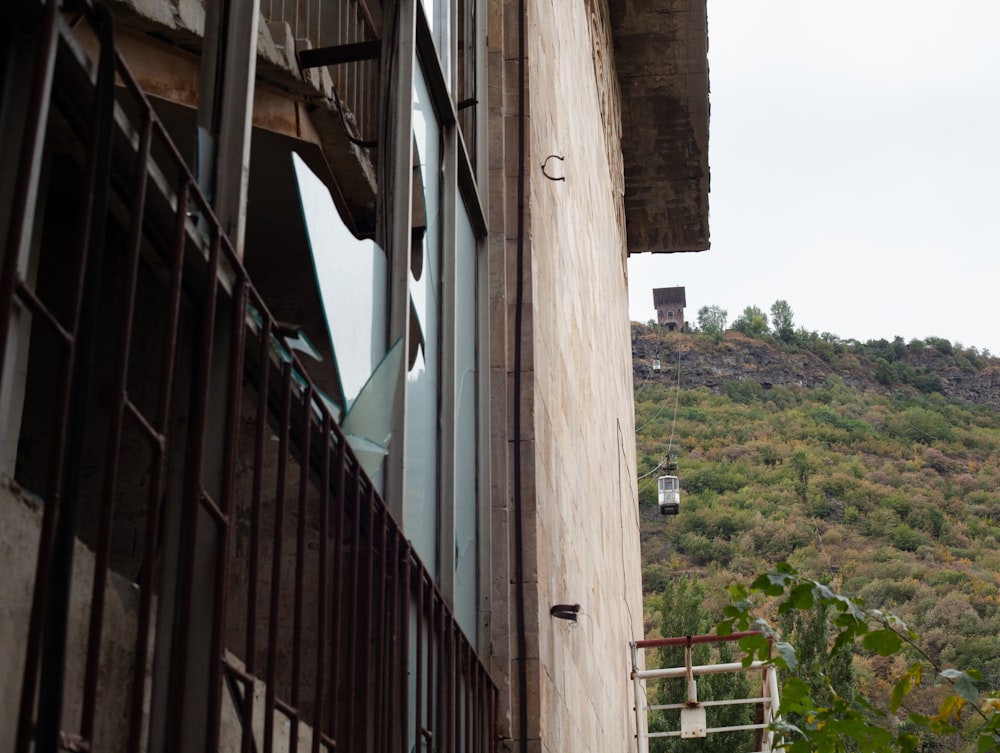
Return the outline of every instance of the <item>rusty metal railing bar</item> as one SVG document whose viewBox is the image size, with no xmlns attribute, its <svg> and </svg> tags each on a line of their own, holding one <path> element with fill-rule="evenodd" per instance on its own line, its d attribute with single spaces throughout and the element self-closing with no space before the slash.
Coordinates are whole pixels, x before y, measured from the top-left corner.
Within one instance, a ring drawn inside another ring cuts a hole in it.
<svg viewBox="0 0 1000 753">
<path fill-rule="evenodd" d="M 179 619 L 176 630 L 175 651 L 180 660 L 173 662 L 169 717 L 170 722 L 166 731 L 168 749 L 181 747 L 182 733 L 184 727 L 186 686 L 195 574 L 195 561 L 200 501 L 205 491 L 201 482 L 204 459 L 208 407 L 212 368 L 218 289 L 217 279 L 222 245 L 221 228 L 214 222 L 211 226 L 211 241 L 206 295 L 201 317 L 202 328 L 197 362 L 197 373 L 190 426 L 191 436 L 185 451 L 182 520 L 184 534 L 181 538 Z M 197 190 L 191 195 L 196 199 L 201 195 Z"/>
<path fill-rule="evenodd" d="M 214 600 L 215 606 L 212 624 L 208 703 L 209 709 L 206 733 L 206 751 L 217 751 L 219 747 L 222 706 L 222 688 L 225 659 L 225 635 L 227 611 L 228 555 L 234 527 L 231 522 L 235 507 L 235 471 L 238 455 L 239 432 L 246 343 L 246 328 L 245 323 L 248 299 L 248 279 L 241 266 L 236 268 L 240 273 L 233 287 L 230 338 L 230 359 L 226 391 L 228 404 L 226 413 L 225 446 L 221 495 L 218 506 L 219 544 L 216 549 Z"/>
<path fill-rule="evenodd" d="M 760 631 L 742 631 L 723 636 L 711 634 L 672 637 L 657 639 L 647 639 L 634 641 L 637 649 L 673 646 L 683 646 L 689 644 L 716 643 L 737 641 L 750 636 L 761 635 Z"/>
<path fill-rule="evenodd" d="M 409 664 L 409 629 L 411 598 L 410 589 L 410 574 L 408 569 L 410 541 L 397 537 L 394 549 L 393 567 L 396 574 L 394 586 L 394 602 L 401 617 L 394 625 L 394 651 L 391 665 L 393 673 L 394 687 L 408 687 L 408 671 L 404 670 Z M 390 742 L 398 749 L 405 749 L 408 735 L 408 711 L 400 703 L 398 712 L 393 721 L 393 733 L 390 737 Z"/>
<path fill-rule="evenodd" d="M 225 527 L 228 523 L 228 518 L 221 507 L 207 491 L 203 490 L 199 497 L 199 502 L 213 520 L 218 526 Z"/>
<path fill-rule="evenodd" d="M 313 394 L 311 385 L 307 385 L 302 396 L 302 437 L 300 452 L 298 499 L 298 515 L 296 533 L 296 558 L 293 615 L 292 663 L 291 674 L 291 703 L 296 707 L 300 706 L 301 687 L 301 660 L 304 580 L 305 576 L 307 499 L 311 453 Z M 291 753 L 296 753 L 297 735 L 293 733 Z"/>
<path fill-rule="evenodd" d="M 44 322 L 50 326 L 67 348 L 71 346 L 75 338 L 74 333 L 65 328 L 48 306 L 39 298 L 35 292 L 19 279 L 16 285 L 16 293 L 27 310 L 34 315 L 39 316 Z"/>
<path fill-rule="evenodd" d="M 258 370 L 256 411 L 254 429 L 254 470 L 252 474 L 250 501 L 251 511 L 248 589 L 245 628 L 245 666 L 251 681 L 244 700 L 244 717 L 252 721 L 254 710 L 253 676 L 256 672 L 256 636 L 261 537 L 262 469 L 264 465 L 265 434 L 267 430 L 267 397 L 269 390 L 270 366 L 269 360 L 272 323 L 271 318 L 265 318 L 259 334 L 259 343 L 257 356 Z M 252 753 L 254 747 L 252 723 L 242 727 L 241 753 Z M 255 298 L 254 305 L 263 303 Z"/>
<path fill-rule="evenodd" d="M 276 695 L 278 623 L 280 606 L 282 552 L 285 487 L 289 449 L 289 433 L 291 409 L 292 375 L 292 363 L 286 363 L 283 368 L 282 409 L 280 422 L 278 466 L 275 488 L 275 520 L 273 528 L 272 563 L 268 625 L 268 635 L 264 721 L 265 726 L 264 753 L 270 753 L 273 749 L 275 722 L 274 717 L 277 699 Z"/>
<path fill-rule="evenodd" d="M 374 561 L 376 542 L 375 533 L 376 503 L 374 487 L 369 483 L 367 487 L 365 506 L 368 510 L 368 532 L 369 540 L 365 588 L 359 590 L 359 600 L 366 605 L 364 609 L 367 624 L 373 627 L 376 617 L 374 610 L 374 595 L 377 589 L 374 579 L 375 568 Z M 368 699 L 375 698 L 374 690 L 363 678 L 367 675 L 362 669 L 370 666 L 374 663 L 370 655 L 372 640 L 361 634 L 360 639 L 360 654 L 359 667 L 362 668 L 361 676 L 355 675 L 359 682 L 359 687 L 364 688 L 365 700 L 361 710 L 359 727 L 365 736 L 369 736 L 369 711 L 372 705 Z M 360 520 L 360 509 L 355 513 Z"/>
<path fill-rule="evenodd" d="M 351 540 L 352 551 L 358 553 L 361 539 L 360 517 L 361 489 L 359 464 L 352 466 L 350 486 L 351 493 L 353 529 Z M 360 636 L 360 621 L 353 621 L 348 627 L 349 636 L 346 648 L 347 656 L 348 678 L 352 688 L 358 688 L 357 679 L 357 649 Z M 355 615 L 359 613 L 359 593 L 358 580 L 360 563 L 357 555 L 350 558 L 350 573 L 349 584 L 350 602 L 347 613 Z M 357 745 L 355 704 L 357 692 L 348 692 L 347 717 L 348 721 L 344 744 L 346 750 L 354 750 Z"/>
<path fill-rule="evenodd" d="M 75 246 L 77 257 L 77 283 L 70 315 L 75 338 L 70 347 L 62 396 L 67 408 L 60 421 L 62 435 L 59 442 L 60 468 L 55 476 L 61 483 L 61 498 L 46 504 L 46 514 L 54 507 L 57 516 L 45 595 L 41 664 L 38 685 L 38 706 L 35 739 L 36 752 L 53 753 L 58 750 L 62 719 L 67 633 L 81 474 L 87 427 L 87 402 L 92 381 L 98 335 L 101 275 L 105 253 L 108 196 L 110 192 L 114 101 L 114 36 L 110 12 L 101 8 L 95 28 L 100 47 L 90 125 L 90 135 Z M 35 671 L 33 664 L 26 663 L 25 671 Z"/>
<path fill-rule="evenodd" d="M 91 600 L 91 608 L 80 727 L 81 737 L 86 741 L 93 741 L 99 662 L 101 649 L 100 642 L 104 614 L 106 581 L 110 561 L 111 531 L 120 462 L 121 443 L 127 399 L 126 390 L 141 242 L 146 190 L 147 165 L 151 146 L 152 131 L 151 120 L 146 112 L 142 121 L 140 141 L 129 209 L 130 225 L 126 248 L 125 279 L 122 285 L 122 305 L 117 320 L 120 324 L 116 364 L 116 382 L 114 388 L 114 406 L 107 434 L 103 492 L 98 515 L 98 541 L 96 549 Z"/>
<path fill-rule="evenodd" d="M 328 630 L 327 623 L 328 618 L 327 599 L 329 586 L 327 574 L 330 563 L 328 547 L 330 532 L 330 490 L 332 449 L 331 444 L 332 419 L 329 413 L 323 413 L 320 439 L 322 460 L 320 473 L 319 518 L 319 544 L 318 549 L 319 569 L 318 574 L 317 635 L 322 636 L 317 645 L 316 669 L 314 691 L 314 731 L 310 753 L 319 753 L 324 732 L 324 722 L 328 721 L 328 716 L 324 713 L 326 676 L 324 676 Z"/>
<path fill-rule="evenodd" d="M 418 745 L 421 739 L 423 724 L 423 717 L 424 653 L 424 628 L 425 622 L 423 618 L 424 610 L 423 579 L 422 574 L 418 570 L 415 576 L 416 580 L 416 597 L 415 602 L 417 617 L 416 621 L 415 662 L 415 687 L 416 691 L 414 700 L 416 729 L 414 731 L 414 739 Z"/>
<path fill-rule="evenodd" d="M 344 614 L 343 573 L 343 553 L 344 511 L 346 504 L 346 442 L 339 441 L 337 447 L 337 459 L 335 467 L 336 477 L 336 499 L 333 538 L 334 547 L 333 558 L 333 582 L 332 607 L 336 614 Z M 341 651 L 331 651 L 331 672 L 330 677 L 331 689 L 328 712 L 329 728 L 335 731 L 338 711 L 336 682 L 339 675 Z M 339 646 L 341 642 L 341 620 L 337 619 L 333 621 L 332 646 Z"/>
<path fill-rule="evenodd" d="M 382 585 L 373 589 L 377 602 L 373 605 L 376 621 L 375 645 L 387 648 L 387 621 L 390 617 L 387 607 L 387 586 L 391 578 L 389 570 L 389 542 L 384 508 L 380 508 L 378 518 L 379 522 L 378 529 L 378 548 L 380 555 L 375 583 Z M 376 708 L 390 708 L 390 701 L 386 696 L 385 676 L 386 664 L 386 650 L 376 651 L 374 657 L 376 684 L 373 696 Z M 384 750 L 386 729 L 388 719 L 384 716 L 376 726 L 374 738 L 374 750 Z"/>
<path fill-rule="evenodd" d="M 176 361 L 182 287 L 187 196 L 191 185 L 184 179 L 177 191 L 173 244 L 170 256 L 170 274 L 167 290 L 166 321 L 164 331 L 162 387 L 156 407 L 154 424 L 148 428 L 161 439 L 154 448 L 151 481 L 147 499 L 146 526 L 142 563 L 139 577 L 140 601 L 136 635 L 131 712 L 129 722 L 128 753 L 136 753 L 140 750 L 146 692 L 145 676 L 149 634 L 152 612 L 153 585 L 155 581 L 160 515 L 166 478 L 167 451 L 166 436 Z"/>
<path fill-rule="evenodd" d="M 163 445 L 165 439 L 144 416 L 139 408 L 126 395 L 124 401 L 124 407 L 126 415 L 134 422 L 142 434 L 153 444 L 159 447 Z"/>
<path fill-rule="evenodd" d="M 254 471 L 252 477 L 250 502 L 251 508 L 251 528 L 250 537 L 248 598 L 246 617 L 245 654 L 244 658 L 247 670 L 251 674 L 256 673 L 256 630 L 249 627 L 257 625 L 257 585 L 259 581 L 261 515 L 262 495 L 262 475 L 260 471 L 264 466 L 264 453 L 265 439 L 268 428 L 267 415 L 267 397 L 269 390 L 270 367 L 269 358 L 272 323 L 270 319 L 265 319 L 259 338 L 257 398 L 254 431 Z"/>
</svg>

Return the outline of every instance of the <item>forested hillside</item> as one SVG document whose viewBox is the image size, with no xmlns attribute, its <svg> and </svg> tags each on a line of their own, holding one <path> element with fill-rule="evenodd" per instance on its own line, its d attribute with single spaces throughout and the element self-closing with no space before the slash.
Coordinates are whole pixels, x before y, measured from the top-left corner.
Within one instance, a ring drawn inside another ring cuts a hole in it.
<svg viewBox="0 0 1000 753">
<path fill-rule="evenodd" d="M 1000 360 L 944 340 L 847 342 L 831 337 L 754 337 L 741 333 L 669 333 L 634 323 L 633 340 L 637 450 L 648 636 L 658 634 L 664 622 L 664 591 L 675 588 L 680 575 L 694 575 L 711 620 L 719 619 L 727 585 L 748 580 L 781 560 L 875 607 L 890 608 L 920 633 L 922 647 L 942 663 L 980 670 L 985 688 L 1000 688 Z M 871 655 L 855 661 L 857 688 L 876 700 L 889 694 L 888 679 L 904 658 Z M 681 512 L 676 516 L 658 515 L 655 483 L 669 454 L 675 454 L 682 487 Z"/>
</svg>

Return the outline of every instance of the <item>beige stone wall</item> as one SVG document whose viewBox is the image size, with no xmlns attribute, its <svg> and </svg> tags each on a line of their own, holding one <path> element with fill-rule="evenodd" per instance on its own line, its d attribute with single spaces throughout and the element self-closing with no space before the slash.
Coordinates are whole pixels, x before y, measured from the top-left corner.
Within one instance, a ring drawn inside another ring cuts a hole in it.
<svg viewBox="0 0 1000 753">
<path fill-rule="evenodd" d="M 542 0 L 531 5 L 529 28 L 534 29 L 530 51 L 531 173 L 530 192 L 534 352 L 535 502 L 537 510 L 538 594 L 542 751 L 634 751 L 634 722 L 628 642 L 642 636 L 642 608 L 631 370 L 617 80 L 610 55 L 610 33 L 600 0 L 585 5 L 568 0 Z M 555 603 L 580 603 L 582 612 L 576 625 L 550 617 L 549 608 Z M 550 152 L 566 157 L 556 168 L 566 181 L 549 181 L 536 168 Z"/>
<path fill-rule="evenodd" d="M 642 610 L 627 298 L 626 258 L 619 114 L 620 100 L 612 58 L 606 6 L 601 1 L 528 0 L 528 150 L 525 161 L 527 194 L 522 422 L 524 526 L 528 640 L 529 730 L 529 751 L 635 751 L 633 701 L 631 695 L 629 641 L 642 635 Z M 494 566 L 493 669 L 510 704 L 509 735 L 518 735 L 513 547 L 512 476 L 513 348 L 516 286 L 517 216 L 517 2 L 491 3 L 490 130 L 491 287 L 494 449 Z M 556 603 L 580 603 L 578 624 L 552 618 L 548 610 Z M 546 179 L 540 166 L 551 153 L 565 158 L 548 160 Z"/>
</svg>

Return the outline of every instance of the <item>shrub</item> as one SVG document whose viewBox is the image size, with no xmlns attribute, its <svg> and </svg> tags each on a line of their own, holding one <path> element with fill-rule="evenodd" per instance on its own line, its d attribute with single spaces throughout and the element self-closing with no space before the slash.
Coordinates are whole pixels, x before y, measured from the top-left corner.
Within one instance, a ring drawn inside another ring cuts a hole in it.
<svg viewBox="0 0 1000 753">
<path fill-rule="evenodd" d="M 900 523 L 892 529 L 892 537 L 894 546 L 903 551 L 915 552 L 921 546 L 929 543 L 928 538 L 921 533 L 914 530 L 904 523 Z"/>
</svg>

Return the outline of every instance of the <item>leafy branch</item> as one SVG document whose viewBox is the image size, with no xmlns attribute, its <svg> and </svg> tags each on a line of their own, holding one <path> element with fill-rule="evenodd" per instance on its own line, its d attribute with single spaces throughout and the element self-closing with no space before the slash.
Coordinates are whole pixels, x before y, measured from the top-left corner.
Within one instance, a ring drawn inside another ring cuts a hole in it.
<svg viewBox="0 0 1000 753">
<path fill-rule="evenodd" d="M 887 611 L 866 608 L 862 600 L 841 595 L 825 584 L 803 576 L 785 562 L 758 577 L 749 587 L 739 584 L 729 587 L 730 602 L 724 609 L 725 619 L 715 628 L 720 636 L 753 629 L 759 633 L 740 640 L 745 667 L 756 659 L 770 663 L 780 669 L 794 671 L 799 661 L 795 650 L 758 612 L 758 601 L 776 600 L 778 615 L 827 607 L 833 611 L 836 634 L 828 649 L 830 659 L 842 652 L 854 652 L 858 643 L 863 650 L 885 657 L 907 654 L 917 657 L 894 681 L 888 715 L 861 696 L 846 699 L 835 691 L 827 676 L 823 677 L 826 702 L 819 703 L 817 689 L 797 677 L 789 677 L 784 684 L 779 712 L 783 719 L 772 726 L 782 739 L 781 745 L 792 753 L 836 753 L 859 750 L 863 753 L 913 753 L 921 746 L 921 737 L 908 729 L 921 730 L 926 737 L 964 734 L 975 741 L 969 749 L 981 753 L 1000 752 L 1000 693 L 983 694 L 977 686 L 980 674 L 973 669 L 944 668 L 919 646 L 919 636 L 898 617 Z M 934 715 L 908 713 L 909 728 L 901 730 L 896 716 L 912 692 L 923 685 L 929 678 L 940 678 L 950 687 Z M 792 725 L 790 718 L 803 721 Z"/>
</svg>

